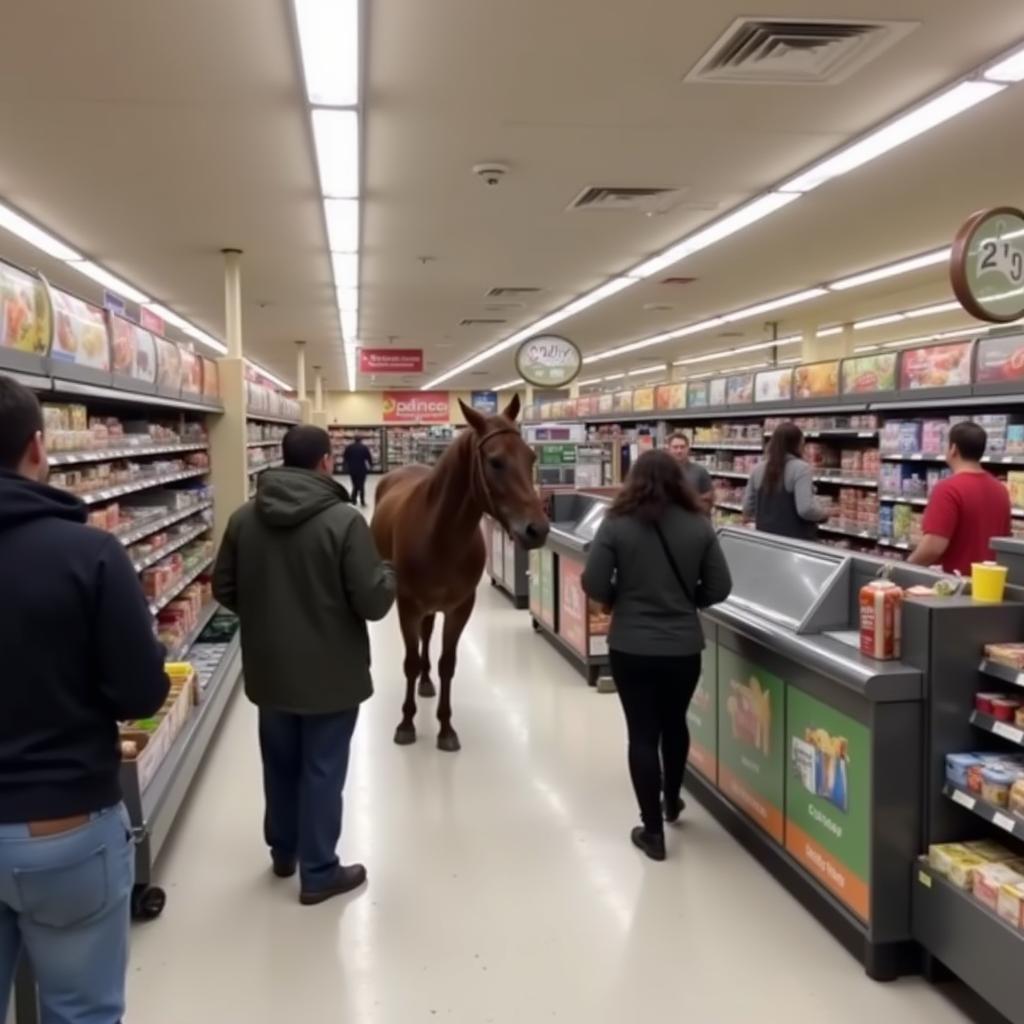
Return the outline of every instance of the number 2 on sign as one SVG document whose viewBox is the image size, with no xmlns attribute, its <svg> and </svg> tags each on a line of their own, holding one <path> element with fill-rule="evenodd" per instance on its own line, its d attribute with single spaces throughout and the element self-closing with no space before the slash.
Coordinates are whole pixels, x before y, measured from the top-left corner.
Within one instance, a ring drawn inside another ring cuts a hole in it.
<svg viewBox="0 0 1024 1024">
<path fill-rule="evenodd" d="M 994 240 L 987 240 L 980 245 L 978 269 L 979 274 L 989 271 L 1000 273 L 1014 284 L 1020 284 L 1024 278 L 1024 253 L 1007 242 L 998 242 Z"/>
</svg>

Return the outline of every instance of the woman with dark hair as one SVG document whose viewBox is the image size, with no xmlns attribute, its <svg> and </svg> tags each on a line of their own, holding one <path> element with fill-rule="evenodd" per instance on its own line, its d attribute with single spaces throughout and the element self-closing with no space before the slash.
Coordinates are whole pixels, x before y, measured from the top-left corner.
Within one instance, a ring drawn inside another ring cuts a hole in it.
<svg viewBox="0 0 1024 1024">
<path fill-rule="evenodd" d="M 817 536 L 817 524 L 828 519 L 828 513 L 819 506 L 815 499 L 811 466 L 803 460 L 804 436 L 800 428 L 792 422 L 783 422 L 776 427 L 767 446 L 766 458 L 754 468 L 744 496 L 743 517 L 745 522 L 753 522 L 758 530 L 798 539 L 812 540 Z"/>
<path fill-rule="evenodd" d="M 664 819 L 674 824 L 684 807 L 680 789 L 691 742 L 685 716 L 700 676 L 704 638 L 697 611 L 726 599 L 731 589 L 731 575 L 713 527 L 677 463 L 666 451 L 656 450 L 641 454 L 596 535 L 582 579 L 583 589 L 591 598 L 612 609 L 609 643 L 611 668 L 626 718 L 629 743 L 629 766 L 643 824 L 632 831 L 632 842 L 653 860 L 665 860 Z"/>
</svg>

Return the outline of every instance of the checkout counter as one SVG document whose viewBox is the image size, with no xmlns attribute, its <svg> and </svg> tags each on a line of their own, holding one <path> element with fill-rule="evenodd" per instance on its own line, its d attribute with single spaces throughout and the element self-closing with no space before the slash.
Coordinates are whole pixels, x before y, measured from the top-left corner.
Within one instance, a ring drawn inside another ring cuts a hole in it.
<svg viewBox="0 0 1024 1024">
<path fill-rule="evenodd" d="M 599 677 L 607 672 L 608 658 L 607 635 L 610 617 L 601 607 L 587 598 L 582 589 L 581 578 L 590 546 L 611 502 L 607 496 L 582 491 L 551 493 L 549 517 L 552 526 L 546 547 L 529 552 L 529 608 L 534 629 L 543 635 L 574 665 L 582 672 L 590 685 L 596 685 Z"/>
</svg>

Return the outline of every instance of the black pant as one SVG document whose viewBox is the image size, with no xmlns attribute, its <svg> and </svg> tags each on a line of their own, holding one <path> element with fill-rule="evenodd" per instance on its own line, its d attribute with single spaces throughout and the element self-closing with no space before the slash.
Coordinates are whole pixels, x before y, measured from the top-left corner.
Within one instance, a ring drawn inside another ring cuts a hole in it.
<svg viewBox="0 0 1024 1024">
<path fill-rule="evenodd" d="M 690 745 L 686 713 L 700 677 L 702 655 L 676 656 L 653 656 L 633 654 L 611 650 L 610 665 L 627 722 L 629 745 L 629 769 L 645 828 L 655 833 L 663 830 L 661 800 L 662 793 L 675 796 L 680 793 Z"/>
<path fill-rule="evenodd" d="M 336 852 L 342 825 L 342 795 L 346 779 L 351 742 L 358 716 L 358 708 L 337 714 L 299 715 L 260 708 L 259 733 L 263 767 L 266 810 L 264 823 L 265 839 L 274 856 L 283 859 L 298 858 L 303 890 L 327 887 L 332 881 L 339 862 Z"/>
<path fill-rule="evenodd" d="M 365 495 L 365 490 L 367 475 L 366 473 L 350 473 L 352 489 L 352 494 L 351 496 L 353 504 L 357 503 L 363 506 L 366 504 Z"/>
</svg>

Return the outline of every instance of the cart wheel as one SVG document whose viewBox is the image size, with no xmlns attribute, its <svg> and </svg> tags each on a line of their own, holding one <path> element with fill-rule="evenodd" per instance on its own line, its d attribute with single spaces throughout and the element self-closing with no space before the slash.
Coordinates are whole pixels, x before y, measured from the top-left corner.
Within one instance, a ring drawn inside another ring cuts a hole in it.
<svg viewBox="0 0 1024 1024">
<path fill-rule="evenodd" d="M 131 900 L 131 914 L 133 919 L 143 921 L 155 919 L 160 916 L 166 906 L 166 893 L 162 888 L 154 886 L 138 885 L 133 888 Z"/>
</svg>

